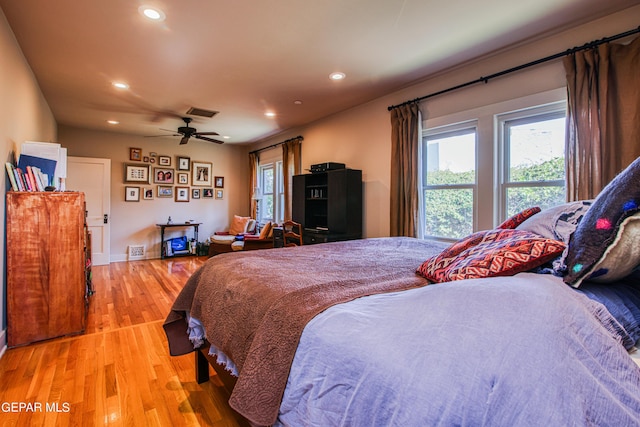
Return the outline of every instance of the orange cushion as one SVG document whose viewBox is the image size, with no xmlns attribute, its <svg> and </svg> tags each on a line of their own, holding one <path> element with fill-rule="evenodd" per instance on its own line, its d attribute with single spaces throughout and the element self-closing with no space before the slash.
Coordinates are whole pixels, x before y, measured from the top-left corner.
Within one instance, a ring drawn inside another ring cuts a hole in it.
<svg viewBox="0 0 640 427">
<path fill-rule="evenodd" d="M 259 239 L 264 239 L 268 237 L 271 231 L 272 225 L 270 221 L 265 224 L 260 233 Z"/>
<path fill-rule="evenodd" d="M 250 219 L 252 218 L 248 217 L 242 217 L 235 214 L 229 229 L 229 234 L 234 235 L 240 234 L 245 232 L 246 226 Z"/>
</svg>

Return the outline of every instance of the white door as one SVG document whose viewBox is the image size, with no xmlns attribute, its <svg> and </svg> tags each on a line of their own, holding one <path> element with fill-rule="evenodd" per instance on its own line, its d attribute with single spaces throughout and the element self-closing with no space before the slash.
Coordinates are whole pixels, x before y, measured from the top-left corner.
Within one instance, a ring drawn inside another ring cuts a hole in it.
<svg viewBox="0 0 640 427">
<path fill-rule="evenodd" d="M 67 160 L 67 177 L 65 183 L 67 191 L 80 191 L 85 193 L 88 228 L 91 232 L 91 252 L 93 265 L 104 265 L 110 263 L 110 166 L 110 159 L 75 157 L 69 156 Z"/>
</svg>

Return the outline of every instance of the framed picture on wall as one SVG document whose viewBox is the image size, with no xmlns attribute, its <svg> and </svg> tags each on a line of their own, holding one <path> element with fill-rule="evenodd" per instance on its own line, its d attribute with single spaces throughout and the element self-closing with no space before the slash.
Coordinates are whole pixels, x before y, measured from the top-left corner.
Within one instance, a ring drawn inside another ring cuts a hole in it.
<svg viewBox="0 0 640 427">
<path fill-rule="evenodd" d="M 152 200 L 154 199 L 153 188 L 151 187 L 145 187 L 142 189 L 143 193 L 143 199 L 146 200 Z"/>
<path fill-rule="evenodd" d="M 150 175 L 150 168 L 148 165 L 130 164 L 125 164 L 125 175 L 124 182 L 149 183 Z"/>
<path fill-rule="evenodd" d="M 158 156 L 158 164 L 162 166 L 170 166 L 171 164 L 171 157 L 169 156 Z"/>
<path fill-rule="evenodd" d="M 176 187 L 175 190 L 175 201 L 178 202 L 188 202 L 189 200 L 189 187 Z"/>
<path fill-rule="evenodd" d="M 204 188 L 202 191 L 202 197 L 205 198 L 213 198 L 213 188 Z"/>
<path fill-rule="evenodd" d="M 141 161 L 142 159 L 142 149 L 140 148 L 130 148 L 130 160 L 135 161 Z"/>
<path fill-rule="evenodd" d="M 180 170 L 184 170 L 189 171 L 190 169 L 190 158 L 188 157 L 177 156 L 177 169 Z"/>
<path fill-rule="evenodd" d="M 173 197 L 173 188 L 172 186 L 168 186 L 158 185 L 157 190 L 157 197 L 160 198 L 169 198 Z"/>
<path fill-rule="evenodd" d="M 154 183 L 161 184 L 174 184 L 174 177 L 175 173 L 173 169 L 169 168 L 165 168 L 155 167 L 154 170 Z"/>
<path fill-rule="evenodd" d="M 225 192 L 221 189 L 216 189 L 215 192 L 215 198 L 218 199 L 223 199 L 223 192 Z"/>
<path fill-rule="evenodd" d="M 189 178 L 189 174 L 185 172 L 178 172 L 177 175 L 177 183 L 183 185 L 188 185 Z"/>
<path fill-rule="evenodd" d="M 212 163 L 208 162 L 197 162 L 193 161 L 192 164 L 192 186 L 203 186 L 212 187 Z"/>
<path fill-rule="evenodd" d="M 191 198 L 194 199 L 200 199 L 201 190 L 198 188 L 194 188 L 190 191 L 192 191 Z"/>
<path fill-rule="evenodd" d="M 224 177 L 218 176 L 217 175 L 214 179 L 214 187 L 217 188 L 224 188 Z"/>
<path fill-rule="evenodd" d="M 125 201 L 128 202 L 138 202 L 140 199 L 140 187 L 131 187 L 127 186 L 126 188 L 125 186 Z"/>
</svg>

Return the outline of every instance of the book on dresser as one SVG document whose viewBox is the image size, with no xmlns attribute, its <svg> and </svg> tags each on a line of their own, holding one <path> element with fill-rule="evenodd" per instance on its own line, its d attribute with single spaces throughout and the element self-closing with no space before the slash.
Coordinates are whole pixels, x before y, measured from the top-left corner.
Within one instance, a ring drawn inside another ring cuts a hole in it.
<svg viewBox="0 0 640 427">
<path fill-rule="evenodd" d="M 52 338 L 81 333 L 85 330 L 88 299 L 86 274 L 87 264 L 87 229 L 85 221 L 85 202 L 84 193 L 74 192 L 10 192 L 6 195 L 7 335 L 9 348 Z"/>
</svg>

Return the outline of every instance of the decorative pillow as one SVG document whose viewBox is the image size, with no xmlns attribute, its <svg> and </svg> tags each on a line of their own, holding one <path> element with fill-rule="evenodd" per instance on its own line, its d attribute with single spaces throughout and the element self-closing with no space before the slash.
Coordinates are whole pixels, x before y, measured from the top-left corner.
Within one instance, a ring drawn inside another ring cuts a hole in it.
<svg viewBox="0 0 640 427">
<path fill-rule="evenodd" d="M 640 227 L 638 223 L 640 208 L 640 158 L 638 158 L 607 185 L 597 197 L 571 237 L 566 258 L 566 273 L 564 281 L 574 287 L 579 287 L 583 281 L 588 280 L 603 282 L 611 282 L 630 274 L 640 262 L 640 250 L 637 243 L 640 235 Z"/>
<path fill-rule="evenodd" d="M 253 219 L 249 219 L 245 227 L 244 233 L 254 234 L 256 230 L 257 222 L 257 221 Z"/>
<path fill-rule="evenodd" d="M 260 233 L 259 238 L 260 239 L 266 239 L 269 235 L 271 231 L 272 226 L 271 221 L 268 221 L 263 227 Z"/>
<path fill-rule="evenodd" d="M 234 235 L 240 234 L 245 232 L 247 224 L 251 218 L 249 217 L 242 217 L 235 214 L 229 229 L 229 234 Z"/>
<path fill-rule="evenodd" d="M 514 229 L 526 220 L 542 210 L 538 207 L 531 207 L 520 212 L 511 217 L 498 226 L 497 229 Z"/>
<path fill-rule="evenodd" d="M 499 276 L 506 276 L 533 269 L 557 257 L 566 248 L 564 243 L 551 239 L 547 239 L 530 232 L 509 229 L 505 230 L 497 229 L 477 232 L 457 242 L 439 254 L 428 259 L 418 268 L 417 273 L 433 282 L 443 282 L 466 279 Z"/>
<path fill-rule="evenodd" d="M 559 205 L 543 210 L 538 214 L 527 219 L 515 228 L 516 229 L 535 233 L 547 238 L 557 240 L 568 243 L 571 235 L 575 230 L 589 208 L 593 204 L 591 200 L 571 202 Z"/>
</svg>

